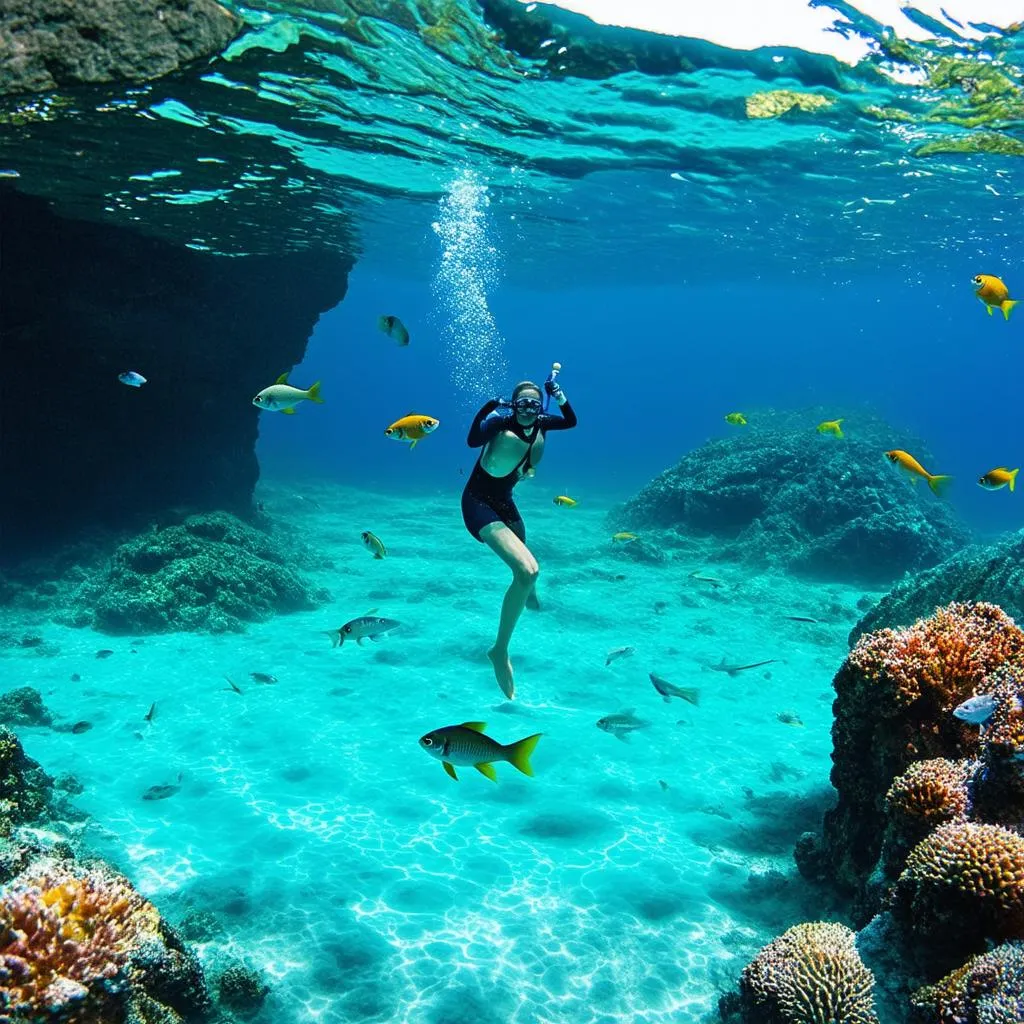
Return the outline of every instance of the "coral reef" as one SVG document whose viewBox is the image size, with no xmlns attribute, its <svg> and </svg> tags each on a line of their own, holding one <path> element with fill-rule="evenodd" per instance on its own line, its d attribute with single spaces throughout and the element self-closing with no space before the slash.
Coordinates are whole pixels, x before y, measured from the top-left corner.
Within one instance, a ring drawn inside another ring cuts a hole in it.
<svg viewBox="0 0 1024 1024">
<path fill-rule="evenodd" d="M 138 894 L 125 879 L 101 867 L 79 865 L 68 861 L 40 860 L 0 889 L 0 979 L 5 995 L 4 1010 L 16 1020 L 92 1021 L 122 1019 L 128 1006 L 138 998 L 164 1006 L 187 1017 L 196 1017 L 210 1005 L 197 960 L 168 940 L 170 934 L 155 907 Z"/>
<path fill-rule="evenodd" d="M 998 822 L 1024 822 L 1024 692 L 1024 662 L 1015 662 L 996 670 L 986 680 L 985 691 L 995 699 L 995 710 L 979 736 L 982 749 L 981 764 L 973 785 L 973 816 L 977 821 Z"/>
<path fill-rule="evenodd" d="M 993 544 L 971 546 L 936 566 L 910 576 L 900 582 L 860 620 L 850 635 L 851 647 L 862 634 L 886 627 L 902 627 L 930 614 L 937 607 L 948 602 L 984 601 L 996 604 L 1018 622 L 1024 622 L 1024 529 L 1014 533 Z"/>
<path fill-rule="evenodd" d="M 180 69 L 186 63 L 221 52 L 241 28 L 241 19 L 213 0 L 177 0 L 172 4 L 157 0 L 134 0 L 130 5 L 116 0 L 90 0 L 89 4 L 55 3 L 45 0 L 6 0 L 0 22 L 0 94 L 50 90 L 67 85 L 125 80 L 142 82 Z"/>
<path fill-rule="evenodd" d="M 53 780 L 37 762 L 27 756 L 15 734 L 6 727 L 0 726 L 0 836 L 9 835 L 12 828 L 16 825 L 37 820 L 46 812 L 52 798 Z"/>
<path fill-rule="evenodd" d="M 966 819 L 970 804 L 968 762 L 931 759 L 914 763 L 892 783 L 885 797 L 886 829 L 882 852 L 882 865 L 887 876 L 895 878 L 905 865 L 906 858 L 912 848 L 939 825 Z"/>
<path fill-rule="evenodd" d="M 884 798 L 894 780 L 915 761 L 939 758 L 958 760 L 980 754 L 979 731 L 951 714 L 964 699 L 986 690 L 986 676 L 1024 655 L 1024 633 L 998 608 L 989 604 L 953 604 L 903 630 L 884 630 L 861 637 L 835 677 L 832 783 L 838 793 L 838 806 L 826 815 L 824 826 L 824 851 L 838 885 L 859 891 L 878 860 L 885 825 Z"/>
<path fill-rule="evenodd" d="M 231 961 L 220 977 L 218 983 L 219 1002 L 230 1009 L 245 1015 L 253 1014 L 260 1009 L 269 991 L 259 972 L 250 965 L 239 961 Z"/>
<path fill-rule="evenodd" d="M 940 826 L 915 847 L 887 902 L 894 920 L 903 928 L 916 956 L 926 961 L 930 971 L 943 973 L 962 961 L 964 954 L 984 952 L 987 942 L 1024 938 L 1024 838 L 1002 826 L 964 822 L 953 822 Z"/>
<path fill-rule="evenodd" d="M 32 687 L 23 686 L 0 695 L 0 725 L 37 726 L 48 726 L 52 724 L 52 716 L 45 706 L 40 693 Z"/>
<path fill-rule="evenodd" d="M 327 591 L 304 582 L 295 567 L 324 568 L 325 564 L 285 535 L 261 531 L 228 514 L 217 512 L 186 517 L 182 523 L 152 530 L 118 547 L 108 565 L 78 589 L 68 620 L 75 625 L 87 625 L 114 634 L 184 630 L 217 632 L 242 631 L 245 623 L 264 620 L 276 613 L 313 608 L 330 599 Z"/>
<path fill-rule="evenodd" d="M 975 1022 L 979 1024 L 1020 1024 L 1024 1019 L 1024 942 L 1009 942 L 997 947 L 990 952 L 973 957 L 965 964 L 935 984 L 920 988 L 911 997 L 913 1011 L 912 1024 L 951 1024 L 955 1022 Z"/>
<path fill-rule="evenodd" d="M 794 926 L 761 950 L 743 972 L 740 982 L 741 1024 L 878 1024 L 873 1002 L 874 979 L 856 951 L 853 931 L 838 923 L 809 923 Z"/>
<path fill-rule="evenodd" d="M 800 573 L 876 583 L 892 581 L 902 573 L 936 564 L 967 542 L 969 536 L 946 505 L 895 476 L 881 453 L 899 443 L 920 453 L 923 445 L 900 438 L 880 421 L 861 416 L 857 433 L 840 439 L 818 433 L 813 426 L 827 416 L 819 409 L 800 414 L 764 413 L 750 416 L 750 426 L 699 447 L 647 485 L 610 520 L 610 532 L 629 530 L 655 540 L 650 531 L 665 531 L 658 541 L 671 548 L 678 533 L 710 535 L 727 542 L 725 556 Z"/>
</svg>

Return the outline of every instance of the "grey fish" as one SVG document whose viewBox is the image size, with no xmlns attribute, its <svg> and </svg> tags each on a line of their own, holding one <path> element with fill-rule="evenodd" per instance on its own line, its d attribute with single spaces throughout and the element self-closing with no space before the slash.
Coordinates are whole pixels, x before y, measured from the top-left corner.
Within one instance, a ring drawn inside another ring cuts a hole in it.
<svg viewBox="0 0 1024 1024">
<path fill-rule="evenodd" d="M 230 691 L 232 691 L 239 694 L 243 694 L 243 691 L 230 678 L 225 675 L 224 677 L 230 685 Z M 228 687 L 223 689 L 228 690 Z"/>
<path fill-rule="evenodd" d="M 626 741 L 631 733 L 649 726 L 650 722 L 637 718 L 634 708 L 622 710 L 614 714 L 603 717 L 596 722 L 597 727 L 621 740 Z"/>
<path fill-rule="evenodd" d="M 682 699 L 696 706 L 699 705 L 699 688 L 682 688 L 670 683 L 653 673 L 649 673 L 649 678 L 657 692 L 661 695 L 665 703 L 671 703 L 672 697 Z"/>
<path fill-rule="evenodd" d="M 278 682 L 277 678 L 270 674 L 259 672 L 250 672 L 249 675 L 256 682 L 264 684 L 274 684 Z"/>
<path fill-rule="evenodd" d="M 143 719 L 151 723 L 155 720 L 156 702 L 153 702 L 148 712 Z"/>
<path fill-rule="evenodd" d="M 723 657 L 719 665 L 715 666 L 710 666 L 712 670 L 726 673 L 731 677 L 742 671 L 756 668 L 771 664 L 776 663 L 776 659 L 771 659 L 754 663 L 742 665 L 727 665 Z"/>
<path fill-rule="evenodd" d="M 164 784 L 151 786 L 143 795 L 142 800 L 153 801 L 165 799 L 177 793 L 180 789 L 180 784 L 182 780 L 182 773 L 178 772 L 176 784 Z"/>
<path fill-rule="evenodd" d="M 790 725 L 797 727 L 803 727 L 804 723 L 796 713 L 791 711 L 783 711 L 776 714 L 776 718 L 780 723 Z"/>
<path fill-rule="evenodd" d="M 398 317 L 393 315 L 382 315 L 378 317 L 378 328 L 401 347 L 409 345 L 409 333 L 406 327 Z"/>
<path fill-rule="evenodd" d="M 483 733 L 487 723 L 477 722 L 467 722 L 460 725 L 444 727 L 430 732 L 419 739 L 420 746 L 432 756 L 441 761 L 446 772 L 452 779 L 458 781 L 454 766 L 472 766 L 492 781 L 498 780 L 492 763 L 502 761 L 510 763 L 522 773 L 530 776 L 534 774 L 529 760 L 542 734 L 535 734 L 506 745 L 498 742 Z"/>
<path fill-rule="evenodd" d="M 91 730 L 92 726 L 91 722 L 83 720 L 75 723 L 70 728 L 70 732 L 77 735 Z"/>
<path fill-rule="evenodd" d="M 982 725 L 992 717 L 998 705 L 998 701 L 994 694 L 989 693 L 972 696 L 963 702 L 953 710 L 952 715 L 970 724 Z"/>
<path fill-rule="evenodd" d="M 355 639 L 358 645 L 362 645 L 363 638 L 375 642 L 395 629 L 400 627 L 401 623 L 395 620 L 367 615 L 351 620 L 338 629 L 326 633 L 331 639 L 333 647 L 341 646 L 346 639 Z"/>
<path fill-rule="evenodd" d="M 804 623 L 810 623 L 817 624 L 820 620 L 808 616 L 792 615 L 782 617 L 787 620 Z"/>
<path fill-rule="evenodd" d="M 98 651 L 97 650 L 95 657 L 101 660 L 105 659 L 111 656 L 115 653 L 113 650 L 107 649 L 103 649 Z"/>
<path fill-rule="evenodd" d="M 605 666 L 607 667 L 614 661 L 623 657 L 629 657 L 635 653 L 635 648 L 631 646 L 624 646 L 615 648 L 607 652 Z"/>
</svg>

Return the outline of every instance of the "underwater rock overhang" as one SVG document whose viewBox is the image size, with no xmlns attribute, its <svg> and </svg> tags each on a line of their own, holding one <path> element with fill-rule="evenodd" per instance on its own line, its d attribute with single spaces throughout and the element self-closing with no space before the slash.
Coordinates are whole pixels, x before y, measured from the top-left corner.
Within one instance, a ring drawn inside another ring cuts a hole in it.
<svg viewBox="0 0 1024 1024">
<path fill-rule="evenodd" d="M 0 188 L 0 329 L 7 386 L 0 408 L 0 472 L 7 488 L 0 510 L 0 561 L 9 565 L 57 540 L 93 530 L 132 528 L 171 507 L 248 511 L 259 471 L 255 453 L 258 412 L 251 397 L 303 358 L 307 340 L 320 314 L 343 300 L 353 260 L 339 251 L 318 250 L 274 256 L 223 257 L 137 234 L 127 228 L 60 217 L 38 199 Z M 140 390 L 120 384 L 117 374 L 130 369 L 149 379 Z"/>
</svg>

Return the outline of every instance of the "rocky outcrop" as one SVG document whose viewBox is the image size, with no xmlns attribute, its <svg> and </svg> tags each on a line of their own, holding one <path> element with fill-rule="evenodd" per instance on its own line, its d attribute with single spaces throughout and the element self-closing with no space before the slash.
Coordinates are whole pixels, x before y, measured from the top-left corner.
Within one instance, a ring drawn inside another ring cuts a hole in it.
<svg viewBox="0 0 1024 1024">
<path fill-rule="evenodd" d="M 997 604 L 1019 624 L 1024 624 L 1024 529 L 1009 535 L 994 544 L 972 546 L 932 568 L 910 576 L 903 580 L 861 619 L 850 634 L 851 647 L 863 634 L 884 628 L 901 628 L 929 615 L 939 606 L 951 600 L 963 602 L 982 601 Z"/>
<path fill-rule="evenodd" d="M 884 451 L 899 446 L 922 454 L 920 445 L 900 436 L 882 422 L 862 414 L 845 426 L 846 437 L 819 434 L 814 428 L 824 417 L 818 412 L 797 413 L 763 413 L 750 417 L 750 426 L 736 426 L 728 437 L 707 442 L 649 484 L 612 518 L 612 530 L 664 530 L 664 543 L 671 548 L 674 535 L 709 536 L 722 540 L 723 556 L 805 574 L 877 584 L 895 580 L 902 572 L 933 566 L 967 542 L 969 536 L 948 507 L 925 487 L 910 487 L 884 458 Z"/>
<path fill-rule="evenodd" d="M 16 499 L 0 503 L 0 558 L 8 565 L 54 541 L 88 528 L 138 529 L 169 507 L 248 512 L 259 471 L 254 449 L 260 412 L 251 404 L 253 395 L 301 360 L 318 315 L 343 299 L 351 259 L 339 253 L 318 250 L 275 257 L 221 257 L 135 234 L 129 230 L 57 217 L 38 201 L 0 189 L 0 221 L 3 225 L 4 300 L 0 310 L 0 331 L 4 339 L 5 398 L 0 405 L 0 477 L 21 483 Z M 118 374 L 131 368 L 149 380 L 138 390 L 119 383 Z"/>
<path fill-rule="evenodd" d="M 241 29 L 241 19 L 213 0 L 89 0 L 7 0 L 0 9 L 0 95 L 44 91 L 77 84 L 148 80 L 173 72 L 192 61 L 220 53 Z"/>
</svg>

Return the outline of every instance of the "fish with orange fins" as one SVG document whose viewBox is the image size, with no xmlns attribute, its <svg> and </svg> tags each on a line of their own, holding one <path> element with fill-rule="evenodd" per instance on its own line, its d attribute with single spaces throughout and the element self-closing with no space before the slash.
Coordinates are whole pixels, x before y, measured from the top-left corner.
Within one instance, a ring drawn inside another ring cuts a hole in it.
<svg viewBox="0 0 1024 1024">
<path fill-rule="evenodd" d="M 993 307 L 998 308 L 1002 311 L 1004 319 L 1008 320 L 1011 310 L 1019 302 L 1009 298 L 1008 288 L 1000 278 L 992 275 L 978 274 L 971 280 L 977 290 L 975 294 L 986 307 L 988 314 L 992 315 Z"/>
<path fill-rule="evenodd" d="M 844 436 L 841 428 L 842 418 L 831 421 L 824 421 L 817 426 L 817 432 L 824 434 L 830 434 L 839 438 Z"/>
<path fill-rule="evenodd" d="M 1015 490 L 1015 482 L 1019 469 L 1008 470 L 1004 467 L 999 467 L 988 472 L 978 480 L 978 484 L 986 490 L 998 490 L 1008 485 L 1010 493 Z"/>
<path fill-rule="evenodd" d="M 410 413 L 391 424 L 385 431 L 385 436 L 398 441 L 410 444 L 410 450 L 416 447 L 419 441 L 434 431 L 439 425 L 439 421 L 431 416 Z"/>
<path fill-rule="evenodd" d="M 924 478 L 934 494 L 940 497 L 953 477 L 946 475 L 938 475 L 932 474 L 925 470 L 913 456 L 902 450 L 890 450 L 885 453 L 887 459 L 905 473 L 912 483 L 917 483 L 918 479 Z"/>
</svg>

